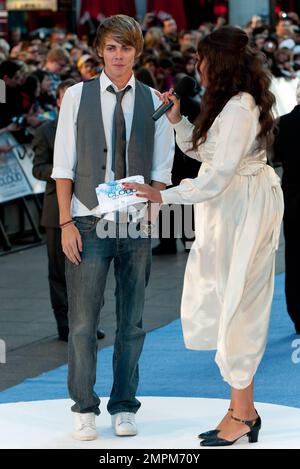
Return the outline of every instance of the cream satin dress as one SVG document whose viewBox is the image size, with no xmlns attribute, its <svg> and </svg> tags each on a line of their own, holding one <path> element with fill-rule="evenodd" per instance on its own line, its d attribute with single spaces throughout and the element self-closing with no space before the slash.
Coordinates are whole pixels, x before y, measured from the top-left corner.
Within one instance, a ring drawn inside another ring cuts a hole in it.
<svg viewBox="0 0 300 469">
<path fill-rule="evenodd" d="M 241 93 L 230 99 L 209 129 L 207 141 L 195 152 L 190 150 L 193 125 L 184 117 L 175 127 L 178 146 L 189 156 L 203 162 L 197 178 L 183 180 L 179 186 L 162 192 L 163 204 L 195 204 L 195 223 L 196 239 L 189 255 L 185 274 L 181 308 L 182 326 L 186 347 L 195 350 L 217 350 L 215 359 L 224 380 L 236 389 L 244 389 L 251 383 L 266 347 L 272 299 L 274 290 L 275 264 L 275 254 L 278 246 L 284 206 L 280 180 L 273 169 L 267 165 L 266 151 L 256 151 L 257 143 L 256 138 L 259 132 L 259 110 L 251 94 Z"/>
</svg>

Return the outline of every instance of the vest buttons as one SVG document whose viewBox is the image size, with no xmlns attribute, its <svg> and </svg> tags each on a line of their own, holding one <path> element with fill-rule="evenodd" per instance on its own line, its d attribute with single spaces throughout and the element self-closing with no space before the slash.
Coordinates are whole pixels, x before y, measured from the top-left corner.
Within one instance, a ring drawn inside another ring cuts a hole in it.
<svg viewBox="0 0 300 469">
<path fill-rule="evenodd" d="M 106 170 L 106 166 L 104 164 L 102 167 L 102 170 Z"/>
<path fill-rule="evenodd" d="M 103 151 L 105 153 L 107 153 L 107 148 L 104 148 Z"/>
</svg>

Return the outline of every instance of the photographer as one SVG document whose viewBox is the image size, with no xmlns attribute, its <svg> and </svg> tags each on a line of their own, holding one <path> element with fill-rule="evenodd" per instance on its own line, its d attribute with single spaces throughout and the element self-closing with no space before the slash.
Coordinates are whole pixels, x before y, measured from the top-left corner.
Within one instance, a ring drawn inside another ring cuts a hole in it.
<svg viewBox="0 0 300 469">
<path fill-rule="evenodd" d="M 18 116 L 22 115 L 22 108 L 20 94 L 20 88 L 19 88 L 21 77 L 21 71 L 22 67 L 20 63 L 16 61 L 12 60 L 4 60 L 0 65 L 0 78 L 5 82 L 6 90 L 6 103 L 1 104 L 0 123 L 0 130 L 6 127 L 12 123 L 12 119 L 14 116 Z"/>
<path fill-rule="evenodd" d="M 7 132 L 11 132 L 19 130 L 19 126 L 13 123 L 8 126 L 4 128 L 0 129 L 0 136 L 5 133 Z M 12 147 L 9 145 L 0 145 L 0 153 L 6 153 L 10 151 Z"/>
</svg>

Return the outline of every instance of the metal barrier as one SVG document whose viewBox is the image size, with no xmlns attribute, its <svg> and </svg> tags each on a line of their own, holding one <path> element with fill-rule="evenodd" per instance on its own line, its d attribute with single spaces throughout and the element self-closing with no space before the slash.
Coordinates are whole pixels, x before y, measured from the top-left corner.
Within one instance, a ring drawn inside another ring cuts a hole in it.
<svg viewBox="0 0 300 469">
<path fill-rule="evenodd" d="M 42 209 L 42 203 L 39 195 L 43 194 L 45 189 L 45 183 L 41 181 L 36 180 L 32 174 L 33 158 L 34 154 L 30 144 L 19 144 L 10 133 L 5 133 L 0 136 L 0 148 L 6 148 L 5 152 L 0 153 L 0 255 L 8 252 L 14 250 L 14 244 L 18 244 L 22 238 L 30 236 L 32 238 L 31 243 L 41 243 L 43 240 L 39 227 L 39 221 Z M 9 223 L 12 221 L 9 213 L 14 213 L 16 210 L 18 214 L 17 218 L 18 226 L 18 230 L 10 234 Z M 30 229 L 26 231 L 26 223 Z"/>
</svg>

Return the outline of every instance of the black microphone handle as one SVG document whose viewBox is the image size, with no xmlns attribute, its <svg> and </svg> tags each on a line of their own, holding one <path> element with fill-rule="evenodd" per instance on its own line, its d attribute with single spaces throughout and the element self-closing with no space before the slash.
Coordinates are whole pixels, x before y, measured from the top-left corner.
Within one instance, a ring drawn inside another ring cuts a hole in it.
<svg viewBox="0 0 300 469">
<path fill-rule="evenodd" d="M 163 104 L 156 110 L 152 116 L 152 119 L 155 121 L 159 120 L 172 106 L 173 108 L 174 103 L 175 102 L 171 101 L 167 104 Z"/>
<path fill-rule="evenodd" d="M 172 106 L 173 108 L 174 103 L 175 102 L 171 101 L 167 104 L 164 104 L 164 103 L 156 110 L 152 116 L 152 119 L 155 121 L 159 120 Z M 179 98 L 179 97 L 174 91 L 173 94 L 178 100 Z"/>
</svg>

